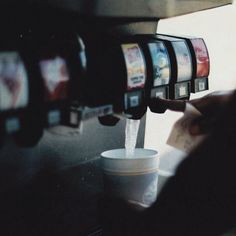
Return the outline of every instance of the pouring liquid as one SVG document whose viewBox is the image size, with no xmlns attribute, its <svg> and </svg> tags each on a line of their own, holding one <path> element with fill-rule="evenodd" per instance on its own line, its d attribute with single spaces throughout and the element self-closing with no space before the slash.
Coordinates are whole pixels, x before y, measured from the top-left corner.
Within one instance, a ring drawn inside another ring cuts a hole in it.
<svg viewBox="0 0 236 236">
<path fill-rule="evenodd" d="M 136 145 L 138 132 L 140 124 L 140 120 L 138 120 L 126 119 L 125 139 L 125 146 L 126 154 L 126 158 L 132 158 L 134 155 L 134 153 Z"/>
</svg>

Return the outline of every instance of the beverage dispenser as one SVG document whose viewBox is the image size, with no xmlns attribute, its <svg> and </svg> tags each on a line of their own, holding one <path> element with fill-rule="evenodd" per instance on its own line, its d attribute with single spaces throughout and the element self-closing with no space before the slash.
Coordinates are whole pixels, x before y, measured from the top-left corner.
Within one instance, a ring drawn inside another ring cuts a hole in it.
<svg viewBox="0 0 236 236">
<path fill-rule="evenodd" d="M 1 82 L 0 89 L 1 93 L 0 94 L 0 106 L 1 114 L 0 118 L 1 128 L 1 137 L 8 135 L 12 135 L 17 143 L 23 146 L 33 146 L 38 142 L 42 135 L 43 129 L 40 115 L 41 88 L 40 81 L 35 74 L 34 56 L 31 50 L 32 48 L 28 41 L 23 39 L 18 39 L 14 41 L 12 39 L 8 39 L 7 35 L 3 36 L 7 39 L 2 41 L 0 56 Z M 28 45 L 27 49 L 24 47 Z"/>
<path fill-rule="evenodd" d="M 186 37 L 188 36 L 182 38 L 186 40 L 186 41 L 193 57 L 193 65 L 194 63 L 193 70 L 193 76 L 191 86 L 191 90 L 194 94 L 195 93 L 207 90 L 209 89 L 209 85 L 208 78 L 210 70 L 210 65 L 209 54 L 205 43 L 203 39 L 202 38 L 192 37 Z"/>
<path fill-rule="evenodd" d="M 145 93 L 144 92 L 146 80 L 146 67 L 143 53 L 140 47 L 137 43 L 131 43 L 129 44 L 122 44 L 121 46 L 123 55 L 125 60 L 127 79 L 127 83 L 126 92 L 124 96 L 124 108 L 125 112 L 129 117 L 129 115 L 134 119 L 137 115 L 139 119 L 146 111 L 144 101 L 145 97 L 144 98 Z M 133 118 L 131 113 L 139 113 L 138 115 L 133 114 Z"/>
<path fill-rule="evenodd" d="M 173 65 L 172 70 L 173 71 L 171 79 L 170 94 L 170 98 L 173 99 L 189 99 L 191 91 L 191 82 L 193 69 L 192 64 L 192 58 L 187 43 L 182 39 L 180 39 L 173 37 L 161 35 L 157 35 L 156 38 L 165 43 L 169 51 Z"/>
<path fill-rule="evenodd" d="M 39 39 L 38 54 L 37 62 L 38 66 L 39 76 L 42 81 L 43 87 L 43 101 L 44 125 L 46 127 L 50 127 L 58 125 L 65 125 L 75 127 L 79 125 L 79 114 L 78 110 L 82 105 L 81 101 L 82 99 L 82 83 L 86 68 L 86 60 L 83 41 L 74 33 L 68 32 L 65 34 L 59 34 L 55 33 L 50 35 L 47 37 Z"/>
<path fill-rule="evenodd" d="M 43 129 L 54 126 L 61 125 L 77 128 L 80 124 L 83 90 L 83 79 L 86 73 L 86 58 L 84 44 L 81 38 L 74 32 L 69 31 L 65 33 L 52 32 L 48 34 L 40 32 L 31 32 L 27 34 L 20 34 L 21 38 L 16 42 L 6 42 L 2 44 L 1 61 L 1 111 L 1 133 L 7 135 L 13 135 L 16 142 L 21 146 L 28 146 L 35 145 L 39 140 L 43 133 Z"/>
<path fill-rule="evenodd" d="M 195 93 L 203 91 L 210 89 L 209 88 L 208 78 L 210 70 L 210 65 L 209 54 L 207 48 L 207 47 L 203 38 L 188 36 L 174 35 L 174 37 L 179 38 L 185 40 L 191 53 L 193 66 L 192 80 L 191 83 L 191 93 Z M 171 35 L 166 35 L 169 36 Z"/>
<path fill-rule="evenodd" d="M 25 64 L 18 50 L 6 49 L 0 52 L 0 75 L 1 79 L 0 90 L 0 96 L 1 124 L 1 128 L 2 132 L 9 134 L 15 133 L 21 129 L 21 124 L 22 116 L 24 112 L 27 108 L 29 103 L 29 78 L 26 69 Z"/>
<path fill-rule="evenodd" d="M 169 85 L 172 74 L 170 56 L 168 52 L 167 48 L 163 42 L 154 38 L 153 35 L 138 35 L 137 38 L 140 42 L 145 53 L 147 64 L 147 71 L 148 75 L 147 90 L 148 94 L 146 95 L 151 99 L 160 98 L 169 99 Z"/>
<path fill-rule="evenodd" d="M 145 92 L 145 98 L 148 105 L 153 112 L 163 113 L 164 111 L 157 101 L 158 98 L 169 99 L 170 95 L 170 89 L 169 87 L 173 72 L 173 63 L 170 59 L 170 55 L 164 42 L 161 41 L 154 38 L 154 35 L 135 35 L 136 39 L 140 44 L 144 52 L 147 68 L 147 79 Z"/>
<path fill-rule="evenodd" d="M 88 63 L 88 75 L 85 81 L 85 91 L 86 97 L 83 103 L 91 110 L 100 109 L 99 113 L 94 112 L 94 115 L 98 116 L 101 123 L 105 125 L 115 125 L 119 120 L 122 117 L 133 119 L 141 119 L 146 112 L 145 93 L 147 73 L 146 70 L 146 63 L 143 52 L 140 46 L 133 37 L 124 37 L 117 38 L 107 35 L 100 38 L 102 47 L 98 48 L 93 47 L 95 42 L 88 41 L 86 47 L 86 51 Z"/>
<path fill-rule="evenodd" d="M 196 69 L 196 65 L 193 63 L 194 59 L 187 44 L 184 39 L 179 38 L 169 35 L 137 35 L 137 40 L 140 42 L 145 53 L 147 64 L 148 80 L 146 88 L 146 98 L 148 105 L 153 112 L 161 113 L 165 112 L 166 108 L 163 108 L 159 102 L 158 98 L 167 99 L 189 99 L 191 91 L 191 85 L 193 73 Z"/>
<path fill-rule="evenodd" d="M 13 236 L 52 235 L 64 236 L 81 235 L 102 235 L 102 230 L 98 202 L 103 193 L 102 175 L 99 164 L 99 156 L 103 151 L 123 147 L 125 138 L 125 121 L 119 118 L 141 119 L 137 147 L 143 148 L 144 144 L 146 108 L 159 97 L 171 99 L 188 99 L 191 91 L 194 61 L 191 60 L 191 51 L 184 39 L 155 35 L 159 19 L 185 14 L 232 3 L 231 0 L 212 1 L 208 0 L 187 1 L 173 0 L 168 1 L 158 0 L 145 1 L 115 0 L 106 1 L 66 0 L 57 1 L 51 0 L 38 0 L 16 1 L 0 1 L 0 22 L 2 35 L 11 31 L 15 32 L 7 38 L 7 43 L 0 42 L 0 111 L 1 137 L 6 139 L 0 150 L 0 217 L 2 221 L 0 234 Z M 56 135 L 50 132 L 48 128 L 61 125 L 78 127 L 80 120 L 84 120 L 84 129 L 80 135 Z M 11 140 L 12 135 L 21 146 L 35 146 L 31 148 L 20 148 Z M 32 36 L 27 42 L 22 32 L 32 32 Z M 207 78 L 206 74 L 201 74 L 200 69 L 196 79 Z M 97 116 L 102 124 L 116 126 L 112 127 L 102 126 L 97 120 Z M 14 44 L 22 37 L 20 46 Z M 198 89 L 204 88 L 199 84 Z M 135 35 L 142 35 L 142 39 Z"/>
</svg>

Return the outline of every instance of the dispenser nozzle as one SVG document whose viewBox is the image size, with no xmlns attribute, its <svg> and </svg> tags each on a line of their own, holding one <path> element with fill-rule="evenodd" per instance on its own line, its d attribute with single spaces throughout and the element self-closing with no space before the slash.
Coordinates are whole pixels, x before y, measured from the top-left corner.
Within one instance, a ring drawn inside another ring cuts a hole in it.
<svg viewBox="0 0 236 236">
<path fill-rule="evenodd" d="M 100 123 L 101 124 L 107 126 L 115 126 L 120 120 L 120 119 L 116 117 L 111 115 L 106 115 L 108 116 L 98 117 L 98 119 Z"/>
</svg>

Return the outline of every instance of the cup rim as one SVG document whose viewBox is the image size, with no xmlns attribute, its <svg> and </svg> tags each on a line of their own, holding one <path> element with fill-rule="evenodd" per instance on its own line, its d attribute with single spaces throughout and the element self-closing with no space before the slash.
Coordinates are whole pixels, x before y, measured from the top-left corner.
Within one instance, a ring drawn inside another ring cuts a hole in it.
<svg viewBox="0 0 236 236">
<path fill-rule="evenodd" d="M 135 148 L 135 151 L 141 151 L 143 152 L 147 151 L 147 154 L 143 153 L 143 154 L 137 157 L 125 157 L 124 155 L 122 156 L 112 156 L 107 154 L 116 152 L 122 152 L 122 150 L 125 154 L 125 148 L 120 148 L 118 149 L 113 149 L 105 151 L 101 153 L 101 157 L 105 159 L 114 160 L 126 160 L 128 161 L 137 159 L 141 160 L 142 159 L 146 159 L 157 158 L 158 153 L 159 152 L 153 149 L 139 148 Z M 148 154 L 149 151 L 149 156 Z M 118 153 L 120 154 L 122 153 Z"/>
</svg>

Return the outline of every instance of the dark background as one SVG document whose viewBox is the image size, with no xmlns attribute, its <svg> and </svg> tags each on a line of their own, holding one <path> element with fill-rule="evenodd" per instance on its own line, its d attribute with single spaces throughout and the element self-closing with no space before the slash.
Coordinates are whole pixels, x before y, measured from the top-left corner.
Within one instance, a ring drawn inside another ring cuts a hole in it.
<svg viewBox="0 0 236 236">
<path fill-rule="evenodd" d="M 54 133 L 45 131 L 43 137 L 36 147 L 26 149 L 17 147 L 11 139 L 7 139 L 0 151 L 0 235 L 27 235 L 31 236 L 38 235 L 68 235 L 86 235 L 99 227 L 99 219 L 97 209 L 97 203 L 103 191 L 102 176 L 99 166 L 99 156 L 101 152 L 111 149 L 124 147 L 125 137 L 125 120 L 120 121 L 115 127 L 107 127 L 100 125 L 97 119 L 93 119 L 83 123 L 83 133 L 78 135 L 72 130 L 65 128 L 61 135 L 55 134 L 59 130 L 54 130 Z M 140 128 L 137 146 L 143 147 L 144 139 L 145 118 L 143 118 Z"/>
</svg>

